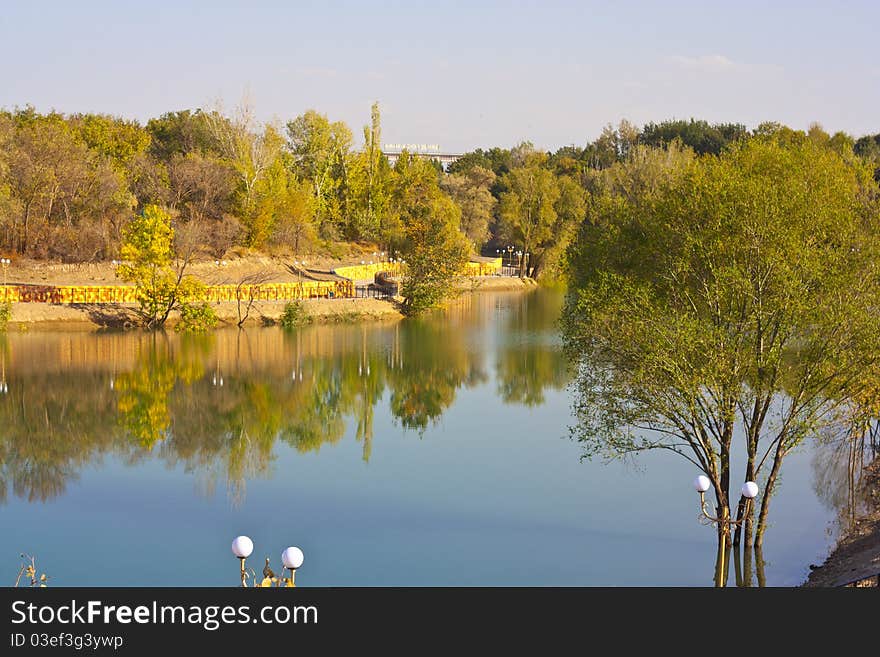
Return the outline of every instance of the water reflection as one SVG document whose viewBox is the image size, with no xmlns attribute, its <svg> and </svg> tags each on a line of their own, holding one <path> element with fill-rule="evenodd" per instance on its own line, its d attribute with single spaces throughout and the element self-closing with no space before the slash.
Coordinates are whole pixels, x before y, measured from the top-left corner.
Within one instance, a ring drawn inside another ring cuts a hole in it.
<svg viewBox="0 0 880 657">
<path fill-rule="evenodd" d="M 447 311 L 442 322 L 432 318 L 395 324 L 317 327 L 288 332 L 275 328 L 225 331 L 198 338 L 146 333 L 77 334 L 61 333 L 12 334 L 0 339 L 0 373 L 9 390 L 0 396 L 0 502 L 11 494 L 35 503 L 60 497 L 82 469 L 110 454 L 132 464 L 150 457 L 194 474 L 207 494 L 224 481 L 233 503 L 243 500 L 248 479 L 270 476 L 278 441 L 306 453 L 343 439 L 348 428 L 362 445 L 362 459 L 369 463 L 375 440 L 373 421 L 378 406 L 385 403 L 399 428 L 419 434 L 442 417 L 460 390 L 488 382 L 487 364 L 494 364 L 500 393 L 506 403 L 540 405 L 548 388 L 561 389 L 569 379 L 553 330 L 560 302 L 557 296 L 534 294 L 519 304 L 500 303 L 500 295 L 469 296 Z M 504 313 L 495 341 L 471 339 L 497 313 Z"/>
<path fill-rule="evenodd" d="M 830 510 L 835 511 L 837 531 L 846 531 L 851 528 L 861 513 L 867 510 L 868 492 L 862 484 L 864 473 L 864 467 L 880 454 L 880 422 L 872 420 L 866 426 L 849 425 L 838 435 L 825 435 L 818 445 L 811 460 L 811 466 L 813 474 L 813 489 L 818 499 Z"/>
</svg>

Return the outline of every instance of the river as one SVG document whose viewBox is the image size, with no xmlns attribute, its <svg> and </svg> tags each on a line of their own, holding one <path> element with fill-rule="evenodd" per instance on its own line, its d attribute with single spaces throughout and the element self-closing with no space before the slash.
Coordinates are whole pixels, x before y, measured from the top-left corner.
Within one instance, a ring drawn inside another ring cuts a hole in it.
<svg viewBox="0 0 880 657">
<path fill-rule="evenodd" d="M 234 536 L 247 533 L 257 546 L 248 564 L 259 572 L 267 555 L 277 573 L 282 549 L 297 544 L 306 556 L 296 581 L 300 586 L 423 585 L 712 585 L 716 552 L 714 531 L 699 524 L 693 466 L 671 454 L 651 453 L 631 462 L 581 461 L 581 447 L 567 436 L 572 419 L 568 372 L 555 325 L 562 302 L 557 293 L 479 293 L 425 319 L 358 325 L 312 326 L 289 332 L 276 327 L 224 330 L 200 337 L 132 332 L 91 333 L 31 330 L 0 337 L 0 577 L 12 585 L 23 552 L 36 556 L 37 569 L 50 575 L 50 585 L 235 586 L 238 564 L 229 549 Z M 829 451 L 807 445 L 786 459 L 783 484 L 774 499 L 764 552 L 768 585 L 796 585 L 805 579 L 810 563 L 820 563 L 834 539 L 837 512 L 834 494 L 813 492 L 832 466 Z"/>
</svg>

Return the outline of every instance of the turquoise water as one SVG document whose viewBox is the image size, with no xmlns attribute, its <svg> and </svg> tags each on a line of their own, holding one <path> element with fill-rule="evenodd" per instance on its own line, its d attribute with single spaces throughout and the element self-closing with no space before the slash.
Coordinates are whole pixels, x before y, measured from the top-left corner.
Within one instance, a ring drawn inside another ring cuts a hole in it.
<svg viewBox="0 0 880 657">
<path fill-rule="evenodd" d="M 699 524 L 692 466 L 671 454 L 649 454 L 629 463 L 580 460 L 581 447 L 568 438 L 571 403 L 567 371 L 554 325 L 561 303 L 557 295 L 483 293 L 429 319 L 401 323 L 310 327 L 289 334 L 274 327 L 224 331 L 199 339 L 129 333 L 14 332 L 0 339 L 0 374 L 9 391 L 0 395 L 0 579 L 12 585 L 22 552 L 33 554 L 53 585 L 236 586 L 238 563 L 229 550 L 232 537 L 247 533 L 257 546 L 249 564 L 259 572 L 267 555 L 279 572 L 281 551 L 290 544 L 302 547 L 306 560 L 296 579 L 299 586 L 420 585 L 712 585 L 716 552 L 714 531 Z M 828 552 L 838 511 L 814 492 L 816 472 L 832 456 L 804 447 L 786 460 L 783 484 L 773 503 L 764 552 L 768 585 L 797 585 Z"/>
</svg>

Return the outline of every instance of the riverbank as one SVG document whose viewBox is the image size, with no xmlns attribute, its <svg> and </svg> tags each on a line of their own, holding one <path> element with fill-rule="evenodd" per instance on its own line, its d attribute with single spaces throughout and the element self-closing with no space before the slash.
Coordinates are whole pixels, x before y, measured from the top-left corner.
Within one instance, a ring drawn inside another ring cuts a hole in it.
<svg viewBox="0 0 880 657">
<path fill-rule="evenodd" d="M 837 546 L 822 565 L 813 569 L 804 587 L 835 587 L 856 583 L 860 586 L 880 586 L 877 575 L 880 571 L 880 456 L 866 467 L 862 482 L 862 491 L 865 501 L 865 509 L 838 542 Z"/>
<path fill-rule="evenodd" d="M 53 330 L 90 330 L 132 327 L 138 325 L 137 304 L 60 304 L 35 303 L 12 303 L 8 331 L 35 328 Z M 333 299 L 309 299 L 301 301 L 308 322 L 324 324 L 399 320 L 403 318 L 399 301 L 373 298 L 337 298 Z M 254 301 L 248 313 L 246 301 L 212 303 L 211 306 L 218 318 L 220 326 L 237 325 L 241 316 L 247 314 L 246 325 L 266 325 L 279 322 L 287 301 Z M 534 282 L 511 277 L 485 276 L 464 279 L 458 288 L 464 292 L 528 291 L 537 287 Z M 177 321 L 176 314 L 169 317 L 168 326 L 172 327 Z"/>
</svg>

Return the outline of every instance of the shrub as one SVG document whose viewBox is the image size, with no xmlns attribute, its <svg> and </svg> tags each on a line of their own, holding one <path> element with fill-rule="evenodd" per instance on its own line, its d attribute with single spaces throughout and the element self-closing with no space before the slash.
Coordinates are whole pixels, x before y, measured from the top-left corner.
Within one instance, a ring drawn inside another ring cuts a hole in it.
<svg viewBox="0 0 880 657">
<path fill-rule="evenodd" d="M 0 331 L 5 331 L 9 320 L 11 316 L 11 302 L 2 302 L 0 305 Z"/>
<path fill-rule="evenodd" d="M 300 301 L 286 303 L 280 319 L 281 326 L 289 330 L 308 323 L 309 319 L 308 315 L 303 305 Z"/>
<path fill-rule="evenodd" d="M 213 309 L 206 303 L 184 303 L 179 306 L 180 318 L 180 322 L 174 327 L 177 331 L 194 333 L 206 331 L 216 326 L 217 322 L 217 318 Z"/>
</svg>

